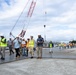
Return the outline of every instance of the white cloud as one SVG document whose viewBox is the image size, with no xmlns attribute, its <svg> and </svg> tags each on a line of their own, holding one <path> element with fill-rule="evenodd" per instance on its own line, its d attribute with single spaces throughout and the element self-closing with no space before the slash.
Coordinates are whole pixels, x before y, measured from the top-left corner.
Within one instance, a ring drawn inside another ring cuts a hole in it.
<svg viewBox="0 0 76 75">
<path fill-rule="evenodd" d="M 70 23 L 75 22 L 76 18 L 76 11 L 71 11 L 73 10 L 66 12 L 65 12 L 60 15 L 56 17 L 51 17 L 53 18 L 49 17 L 51 22 L 54 23 L 60 24 L 61 22 L 61 24 L 66 23 Z"/>
<path fill-rule="evenodd" d="M 76 27 L 76 21 L 75 23 L 76 17 L 76 1 L 62 0 L 44 0 L 46 1 L 42 0 L 43 1 L 39 0 L 38 0 L 34 11 L 32 17 L 30 21 L 30 23 L 27 30 L 25 37 L 27 38 L 31 35 L 33 35 L 36 40 L 38 34 L 41 34 L 44 38 L 45 33 L 46 35 L 46 39 L 48 40 L 59 41 L 70 40 L 74 38 L 75 39 L 76 39 L 76 35 L 73 33 L 76 33 L 75 29 Z M 7 34 L 8 31 L 9 33 L 11 29 L 15 23 L 17 19 L 24 7 L 27 1 L 28 0 L 15 0 L 15 5 L 14 2 L 11 2 L 11 6 L 8 6 L 6 3 L 2 4 L 3 8 L 3 9 L 0 13 L 0 26 L 1 32 L 2 30 L 6 32 L 3 33 Z M 22 29 L 20 25 L 24 24 L 23 23 L 23 21 L 19 21 L 13 32 L 15 35 L 16 36 L 21 30 Z M 26 11 L 25 14 L 27 14 L 28 9 L 29 11 L 29 6 L 24 10 Z M 23 15 L 20 20 L 23 20 L 24 19 L 24 15 Z M 45 31 L 43 25 L 45 24 L 46 26 Z M 45 16 L 45 12 L 46 10 L 47 14 Z M 3 30 L 3 29 L 4 26 L 5 28 L 6 29 Z M 15 29 L 17 28 L 18 26 L 18 29 Z M 7 29 L 10 28 L 9 30 Z M 26 26 L 25 27 L 26 29 Z"/>
<path fill-rule="evenodd" d="M 28 0 L 20 0 L 16 2 L 14 3 L 16 4 L 14 4 L 10 6 L 9 6 L 5 3 L 2 4 L 2 6 L 4 10 L 0 12 L 0 17 L 1 15 L 0 19 L 9 18 L 17 15 L 21 13 L 27 1 Z"/>
<path fill-rule="evenodd" d="M 76 29 L 76 23 L 74 24 L 70 24 L 69 23 L 68 28 L 72 29 Z"/>
</svg>

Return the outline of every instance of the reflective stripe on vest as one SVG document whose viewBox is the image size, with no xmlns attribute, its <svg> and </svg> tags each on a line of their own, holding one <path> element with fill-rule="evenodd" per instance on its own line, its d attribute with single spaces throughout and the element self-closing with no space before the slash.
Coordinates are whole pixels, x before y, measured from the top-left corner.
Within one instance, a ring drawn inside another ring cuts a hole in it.
<svg viewBox="0 0 76 75">
<path fill-rule="evenodd" d="M 2 47 L 6 47 L 7 45 L 7 43 L 3 43 L 5 39 L 4 37 L 3 39 L 1 39 L 3 42 L 2 41 L 0 46 Z"/>
</svg>

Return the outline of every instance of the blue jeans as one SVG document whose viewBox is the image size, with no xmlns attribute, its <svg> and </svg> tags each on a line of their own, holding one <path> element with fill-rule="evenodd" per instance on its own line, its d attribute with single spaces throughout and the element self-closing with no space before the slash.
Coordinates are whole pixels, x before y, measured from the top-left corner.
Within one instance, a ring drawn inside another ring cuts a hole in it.
<svg viewBox="0 0 76 75">
<path fill-rule="evenodd" d="M 24 46 L 22 49 L 22 54 L 23 56 L 27 56 L 27 50 Z"/>
</svg>

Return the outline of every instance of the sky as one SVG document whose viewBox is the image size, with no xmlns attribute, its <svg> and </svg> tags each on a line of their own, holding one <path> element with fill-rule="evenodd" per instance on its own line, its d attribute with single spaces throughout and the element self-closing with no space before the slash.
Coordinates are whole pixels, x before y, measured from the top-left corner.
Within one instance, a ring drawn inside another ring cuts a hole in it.
<svg viewBox="0 0 76 75">
<path fill-rule="evenodd" d="M 29 10 L 29 8 L 31 4 L 32 0 L 0 0 L 0 34 L 3 34 L 6 38 L 10 38 L 9 34 L 11 31 L 14 36 L 18 36 L 18 35 L 21 31 L 23 28 L 23 26 L 25 31 L 26 29 L 25 39 L 29 38 L 31 35 L 34 36 L 35 41 L 36 40 L 38 35 L 40 34 L 45 40 L 58 41 L 65 41 L 76 40 L 76 0 L 34 0 L 35 3 L 36 1 L 36 5 L 31 18 L 26 16 L 28 15 L 27 14 Z M 22 14 L 19 20 L 18 19 L 19 17 L 21 13 L 22 13 Z M 16 24 L 16 25 L 12 31 L 12 29 L 15 24 Z M 24 9 L 25 5 L 26 7 L 24 11 L 22 10 Z M 43 26 L 46 25 L 46 27 Z M 21 12 L 23 11 L 23 13 Z M 16 21 L 18 20 L 18 22 Z M 25 28 L 24 26 L 25 24 Z M 17 25 L 16 23 L 17 22 Z"/>
</svg>

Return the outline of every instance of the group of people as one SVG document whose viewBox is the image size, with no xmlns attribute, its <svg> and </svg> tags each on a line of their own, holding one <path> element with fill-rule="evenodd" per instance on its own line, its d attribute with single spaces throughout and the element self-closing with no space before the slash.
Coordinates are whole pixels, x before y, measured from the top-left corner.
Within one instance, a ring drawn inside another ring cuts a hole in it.
<svg viewBox="0 0 76 75">
<path fill-rule="evenodd" d="M 26 40 L 23 38 L 15 37 L 17 38 L 13 39 L 9 38 L 8 43 L 5 37 L 4 36 L 0 36 L 0 50 L 1 60 L 5 60 L 5 50 L 8 45 L 9 49 L 9 55 L 11 55 L 15 53 L 16 54 L 16 58 L 18 58 L 22 55 L 23 56 L 27 56 L 28 58 L 28 51 L 30 54 L 32 59 L 34 56 L 34 52 L 35 46 L 36 44 L 37 58 L 40 59 L 42 58 L 42 51 L 44 40 L 41 35 L 38 35 L 38 37 L 36 41 L 34 40 L 33 36 L 29 36 L 31 37 Z M 15 50 L 15 51 L 14 52 L 14 50 Z"/>
<path fill-rule="evenodd" d="M 70 48 L 74 48 L 76 44 L 74 43 L 68 42 L 70 43 L 66 43 L 62 42 L 64 43 L 59 43 L 58 45 L 59 49 L 63 49 Z"/>
</svg>

